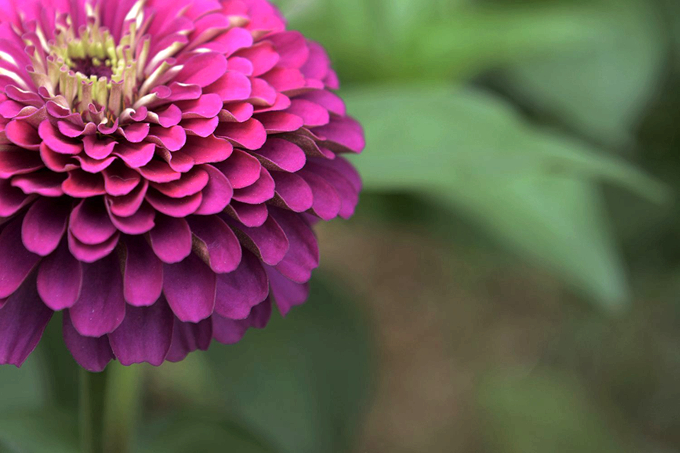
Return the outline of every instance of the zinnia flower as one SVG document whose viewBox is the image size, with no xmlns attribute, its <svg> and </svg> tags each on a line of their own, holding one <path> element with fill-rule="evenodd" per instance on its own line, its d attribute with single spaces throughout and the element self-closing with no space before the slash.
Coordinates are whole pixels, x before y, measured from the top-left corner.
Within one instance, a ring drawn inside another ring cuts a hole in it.
<svg viewBox="0 0 680 453">
<path fill-rule="evenodd" d="M 63 311 L 63 338 L 76 361 L 87 370 L 101 371 L 112 358 L 124 364 L 181 361 L 190 351 L 207 349 L 212 339 L 228 344 L 238 342 L 249 327 L 262 328 L 268 323 L 274 301 L 283 315 L 308 297 L 308 280 L 320 261 L 313 223 L 353 215 L 361 185 L 359 176 L 341 153 L 359 153 L 365 145 L 360 125 L 346 114 L 345 105 L 334 92 L 339 83 L 322 46 L 287 28 L 278 11 L 266 0 L 0 0 L 0 363 L 21 365 L 37 344 L 54 311 Z"/>
</svg>

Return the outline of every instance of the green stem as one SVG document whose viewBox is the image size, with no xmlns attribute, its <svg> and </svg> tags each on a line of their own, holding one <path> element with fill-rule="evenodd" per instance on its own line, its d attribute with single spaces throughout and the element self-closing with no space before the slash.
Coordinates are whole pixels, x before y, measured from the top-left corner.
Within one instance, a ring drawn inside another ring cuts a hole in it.
<svg viewBox="0 0 680 453">
<path fill-rule="evenodd" d="M 81 369 L 80 409 L 80 425 L 81 453 L 129 453 L 132 449 L 134 430 L 139 415 L 140 371 L 138 366 L 124 367 L 114 361 L 107 368 L 105 372 L 96 374 Z"/>
<path fill-rule="evenodd" d="M 103 428 L 104 412 L 106 392 L 107 374 L 105 373 L 94 374 L 82 369 L 80 373 L 80 427 L 81 453 L 103 453 Z"/>
</svg>

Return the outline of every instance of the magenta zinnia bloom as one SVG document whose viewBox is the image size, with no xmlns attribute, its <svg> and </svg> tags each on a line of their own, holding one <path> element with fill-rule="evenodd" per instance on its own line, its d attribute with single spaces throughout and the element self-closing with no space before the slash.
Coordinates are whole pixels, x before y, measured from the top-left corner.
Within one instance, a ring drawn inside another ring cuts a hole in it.
<svg viewBox="0 0 680 453">
<path fill-rule="evenodd" d="M 180 361 L 191 351 L 207 349 L 212 339 L 228 344 L 238 342 L 248 328 L 266 326 L 274 301 L 283 315 L 308 297 L 308 280 L 320 261 L 313 223 L 353 215 L 361 185 L 359 175 L 340 154 L 361 152 L 365 143 L 360 125 L 346 115 L 345 106 L 333 91 L 339 83 L 322 46 L 287 28 L 278 11 L 265 0 L 0 0 L 0 363 L 21 365 L 37 344 L 54 311 L 63 311 L 63 337 L 75 360 L 87 370 L 101 371 L 112 358 L 124 363 Z"/>
</svg>

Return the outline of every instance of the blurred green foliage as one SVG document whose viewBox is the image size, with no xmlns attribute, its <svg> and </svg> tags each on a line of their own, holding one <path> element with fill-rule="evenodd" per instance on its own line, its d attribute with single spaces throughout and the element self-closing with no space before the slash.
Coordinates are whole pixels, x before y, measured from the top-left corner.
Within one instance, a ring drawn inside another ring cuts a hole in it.
<svg viewBox="0 0 680 453">
<path fill-rule="evenodd" d="M 277 0 L 292 26 L 327 47 L 340 75 L 349 111 L 365 125 L 368 143 L 365 153 L 353 160 L 364 177 L 367 204 L 359 210 L 359 221 L 408 222 L 445 241 L 462 241 L 457 225 L 462 217 L 512 256 L 553 274 L 583 305 L 575 304 L 547 347 L 547 358 L 530 370 L 497 367 L 482 372 L 473 397 L 480 421 L 482 451 L 497 453 L 565 452 L 671 452 L 680 450 L 680 393 L 676 391 L 680 366 L 678 283 L 680 272 L 680 213 L 673 201 L 678 190 L 680 133 L 680 7 L 676 0 Z M 144 367 L 144 392 L 124 386 L 113 395 L 140 395 L 143 412 L 121 429 L 135 428 L 137 452 L 339 453 L 353 451 L 379 366 L 373 354 L 376 339 L 357 306 L 368 304 L 334 275 L 314 279 L 310 302 L 261 332 L 250 332 L 241 344 L 194 354 L 180 364 L 154 369 Z M 51 325 L 39 349 L 22 370 L 0 367 L 0 452 L 75 452 L 78 371 L 61 342 L 58 320 Z M 661 398 L 664 410 L 649 409 Z"/>
</svg>

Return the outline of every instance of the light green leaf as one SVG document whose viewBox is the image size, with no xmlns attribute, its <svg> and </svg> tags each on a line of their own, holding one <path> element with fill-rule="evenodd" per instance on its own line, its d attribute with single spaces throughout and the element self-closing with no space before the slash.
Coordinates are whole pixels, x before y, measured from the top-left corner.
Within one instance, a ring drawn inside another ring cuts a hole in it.
<svg viewBox="0 0 680 453">
<path fill-rule="evenodd" d="M 563 121 L 570 127 L 609 146 L 624 146 L 633 139 L 632 132 L 656 90 L 662 75 L 668 51 L 668 42 L 658 10 L 646 0 L 608 0 L 597 2 L 605 13 L 599 15 L 599 21 L 593 25 L 601 32 L 590 40 L 587 46 L 572 48 L 519 63 L 505 72 L 504 81 L 510 89 L 541 114 L 548 114 Z M 562 2 L 568 5 L 572 2 Z"/>
<path fill-rule="evenodd" d="M 509 246 L 553 270 L 578 289 L 606 306 L 615 307 L 627 301 L 628 289 L 617 249 L 613 243 L 595 183 L 602 180 L 614 183 L 654 200 L 664 199 L 665 190 L 655 181 L 626 164 L 577 142 L 532 128 L 504 103 L 479 91 L 409 86 L 344 92 L 350 110 L 366 127 L 368 142 L 367 152 L 352 161 L 359 167 L 368 189 L 384 191 L 405 189 L 427 194 L 465 213 Z"/>
<path fill-rule="evenodd" d="M 579 384 L 565 377 L 545 372 L 523 376 L 498 376 L 486 379 L 479 388 L 478 396 L 483 424 L 482 432 L 489 451 L 501 453 L 623 453 L 632 451 L 621 438 L 621 434 L 612 429 L 603 413 L 590 402 L 589 396 Z"/>
</svg>

